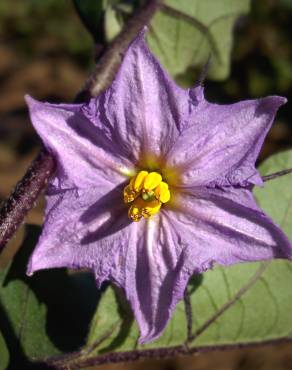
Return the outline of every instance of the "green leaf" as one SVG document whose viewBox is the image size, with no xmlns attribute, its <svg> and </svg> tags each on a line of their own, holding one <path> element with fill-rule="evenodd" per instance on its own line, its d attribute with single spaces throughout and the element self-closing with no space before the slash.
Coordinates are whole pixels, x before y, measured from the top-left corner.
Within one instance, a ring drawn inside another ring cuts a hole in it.
<svg viewBox="0 0 292 370">
<path fill-rule="evenodd" d="M 275 260 L 271 262 L 241 264 L 227 268 L 217 267 L 191 281 L 189 287 L 192 309 L 193 327 L 192 331 L 193 337 L 188 343 L 189 348 L 242 345 L 286 338 L 292 338 L 292 263 L 284 260 Z M 103 294 L 92 322 L 87 344 L 89 349 L 88 356 L 106 354 L 104 353 L 178 346 L 183 344 L 187 338 L 187 327 L 184 304 L 180 302 L 177 307 L 174 315 L 164 332 L 161 338 L 147 345 L 138 345 L 139 332 L 129 307 L 118 290 L 109 286 Z M 256 191 L 256 195 L 261 205 L 287 233 L 292 240 L 292 174 L 266 183 L 265 187 Z M 261 166 L 260 170 L 263 175 L 292 167 L 292 150 L 272 157 Z"/>
<path fill-rule="evenodd" d="M 8 349 L 5 342 L 3 335 L 2 335 L 0 331 L 0 360 L 1 358 L 0 365 L 0 370 L 5 370 L 9 363 L 9 354 Z"/>
<path fill-rule="evenodd" d="M 257 199 L 262 207 L 285 232 L 291 241 L 292 239 L 292 174 L 284 176 L 266 182 L 264 188 L 256 188 L 255 193 Z M 286 169 L 292 168 L 292 149 L 272 156 L 271 158 L 267 160 L 261 165 L 260 170 L 261 174 L 264 175 L 274 173 Z"/>
<path fill-rule="evenodd" d="M 222 0 L 218 1 L 208 0 L 165 0 L 163 4 L 150 23 L 147 39 L 151 49 L 171 75 L 177 78 L 178 82 L 188 85 L 193 84 L 198 73 L 210 58 L 209 76 L 213 79 L 223 79 L 228 76 L 230 68 L 230 59 L 233 40 L 233 31 L 236 20 L 242 15 L 247 14 L 250 7 L 250 0 Z M 75 6 L 86 27 L 93 36 L 96 42 L 109 43 L 121 30 L 126 20 L 137 8 L 139 2 L 135 1 L 117 0 L 98 1 L 90 0 L 74 0 Z"/>
<path fill-rule="evenodd" d="M 127 17 L 133 13 L 138 4 L 133 0 L 129 1 L 121 0 L 73 0 L 76 10 L 83 23 L 93 38 L 96 43 L 105 44 L 110 42 L 121 30 Z"/>
<path fill-rule="evenodd" d="M 76 10 L 83 23 L 96 42 L 104 43 L 103 20 L 104 13 L 105 7 L 105 2 L 101 0 L 73 0 Z"/>
<path fill-rule="evenodd" d="M 38 272 L 32 278 L 25 275 L 26 266 L 30 255 L 39 235 L 39 228 L 30 226 L 27 231 L 27 236 L 10 266 L 0 272 L 0 329 L 6 340 L 14 367 L 15 369 L 21 362 L 25 363 L 32 359 L 37 359 L 64 352 L 76 350 L 84 343 L 89 323 L 95 310 L 98 297 L 94 279 L 91 273 L 69 273 L 64 269 L 60 269 Z"/>
<path fill-rule="evenodd" d="M 110 6 L 108 6 L 105 11 L 104 18 L 105 39 L 109 42 L 114 39 L 114 37 L 118 35 L 118 34 L 121 30 L 124 23 L 123 21 L 123 17 L 119 15 L 119 14 L 118 10 Z"/>
<path fill-rule="evenodd" d="M 180 76 L 180 79 L 190 69 L 195 67 L 201 69 L 206 63 L 210 55 L 210 65 L 209 76 L 214 79 L 223 79 L 228 76 L 230 68 L 230 57 L 233 40 L 233 29 L 236 21 L 240 15 L 245 14 L 249 11 L 250 4 L 250 0 L 223 0 L 219 1 L 207 0 L 166 0 L 162 9 L 155 16 L 150 25 L 150 31 L 148 37 L 148 41 L 152 50 L 158 57 L 164 66 L 172 76 Z"/>
</svg>

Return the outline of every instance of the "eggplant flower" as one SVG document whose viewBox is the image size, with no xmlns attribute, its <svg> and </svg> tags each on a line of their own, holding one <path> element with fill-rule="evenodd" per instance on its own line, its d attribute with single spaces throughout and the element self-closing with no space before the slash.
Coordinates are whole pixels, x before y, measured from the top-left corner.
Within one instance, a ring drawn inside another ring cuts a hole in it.
<svg viewBox="0 0 292 370">
<path fill-rule="evenodd" d="M 42 103 L 26 97 L 32 122 L 47 149 L 56 159 L 57 170 L 47 189 L 47 206 L 43 230 L 28 267 L 28 275 L 37 270 L 57 267 L 86 268 L 93 270 L 98 287 L 105 281 L 110 281 L 123 289 L 132 308 L 140 329 L 140 343 L 149 342 L 161 335 L 178 301 L 182 299 L 188 281 L 193 274 L 202 273 L 216 264 L 227 266 L 237 263 L 282 258 L 292 259 L 292 245 L 282 231 L 256 204 L 251 191 L 254 185 L 262 185 L 262 179 L 255 167 L 255 162 L 278 108 L 286 102 L 285 98 L 274 96 L 227 105 L 216 105 L 205 100 L 202 86 L 184 90 L 174 83 L 148 49 L 142 32 L 133 42 L 124 56 L 123 62 L 112 84 L 105 92 L 83 104 L 54 104 Z"/>
</svg>

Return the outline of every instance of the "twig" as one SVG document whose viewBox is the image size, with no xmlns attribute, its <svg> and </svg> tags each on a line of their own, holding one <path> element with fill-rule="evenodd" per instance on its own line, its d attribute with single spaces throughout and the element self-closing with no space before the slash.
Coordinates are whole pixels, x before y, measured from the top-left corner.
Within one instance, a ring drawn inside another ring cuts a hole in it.
<svg viewBox="0 0 292 370">
<path fill-rule="evenodd" d="M 93 72 L 86 82 L 84 86 L 77 96 L 75 101 L 86 100 L 90 97 L 99 95 L 112 81 L 122 60 L 124 54 L 131 41 L 132 41 L 144 25 L 147 25 L 155 13 L 162 5 L 163 1 L 161 0 L 147 0 L 144 6 L 137 10 L 133 17 L 130 18 L 122 32 L 115 38 L 108 48 L 107 47 L 101 56 Z"/>
<path fill-rule="evenodd" d="M 263 176 L 262 177 L 262 178 L 264 182 L 275 179 L 282 176 L 292 173 L 292 168 L 284 170 L 281 171 L 278 171 L 278 172 Z"/>
<path fill-rule="evenodd" d="M 104 341 L 110 337 L 115 329 L 122 324 L 118 321 L 112 325 L 109 330 L 104 333 L 99 339 L 88 346 L 81 348 L 81 350 L 69 353 L 66 353 L 61 355 L 53 356 L 48 359 L 48 364 L 53 364 L 54 369 L 55 368 L 61 369 L 65 368 L 67 369 L 71 368 L 70 364 L 84 360 L 84 357 L 88 358 L 90 354 L 98 348 Z"/>
<path fill-rule="evenodd" d="M 187 326 L 187 338 L 186 343 L 191 342 L 193 321 L 192 318 L 192 308 L 189 291 L 187 286 L 184 293 L 184 301 L 185 311 Z"/>
<path fill-rule="evenodd" d="M 54 171 L 54 161 L 51 155 L 42 149 L 39 154 L 28 169 L 22 180 L 18 184 L 7 200 L 2 205 L 0 211 L 0 250 L 3 248 L 23 221 L 26 214 L 33 206 L 39 194 L 45 187 L 50 177 Z M 159 7 L 162 1 L 154 0 L 149 0 L 131 17 L 121 32 L 106 49 L 97 63 L 96 67 L 86 83 L 81 93 L 78 94 L 76 100 L 80 101 L 99 94 L 109 86 L 120 64 L 123 54 L 130 43 L 144 25 L 148 23 Z"/>
<path fill-rule="evenodd" d="M 80 359 L 71 363 L 57 363 L 49 359 L 44 363 L 52 369 L 64 370 L 62 369 L 76 370 L 105 364 L 109 364 L 125 362 L 132 362 L 143 359 L 160 359 L 173 357 L 179 355 L 191 355 L 197 353 L 205 353 L 218 350 L 222 351 L 246 348 L 272 345 L 283 344 L 292 342 L 292 338 L 288 337 L 284 337 L 282 338 L 274 339 L 256 342 L 250 342 L 231 344 L 212 345 L 200 346 L 193 348 L 188 348 L 184 345 L 144 350 L 137 350 L 121 352 L 113 352 L 106 354 L 93 357 Z"/>
<path fill-rule="evenodd" d="M 21 181 L 16 186 L 9 198 L 4 202 L 0 210 L 0 250 L 3 248 L 22 222 L 26 214 L 32 207 L 35 201 L 42 190 L 45 187 L 50 176 L 54 171 L 55 166 L 54 161 L 51 155 L 43 149 L 32 163 Z"/>
<path fill-rule="evenodd" d="M 198 86 L 204 86 L 204 83 L 207 77 L 210 66 L 211 60 L 211 54 L 209 54 L 207 61 L 204 65 L 199 75 L 199 77 L 197 83 Z"/>
</svg>

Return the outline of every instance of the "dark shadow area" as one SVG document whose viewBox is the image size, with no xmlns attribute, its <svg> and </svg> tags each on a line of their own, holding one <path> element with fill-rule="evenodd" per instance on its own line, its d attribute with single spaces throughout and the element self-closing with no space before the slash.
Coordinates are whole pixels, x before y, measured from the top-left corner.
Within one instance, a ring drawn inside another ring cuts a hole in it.
<svg viewBox="0 0 292 370">
<path fill-rule="evenodd" d="M 134 323 L 134 319 L 133 314 L 131 308 L 129 304 L 126 300 L 123 291 L 115 286 L 113 286 L 115 294 L 116 301 L 118 305 L 118 314 L 122 319 L 122 323 L 120 327 L 119 331 L 117 335 L 109 345 L 100 351 L 100 354 L 107 353 L 111 352 L 120 347 L 127 338 L 132 326 Z"/>
<path fill-rule="evenodd" d="M 17 280 L 23 281 L 33 292 L 40 303 L 45 304 L 47 310 L 46 325 L 46 331 L 49 338 L 57 349 L 63 352 L 73 351 L 79 349 L 84 343 L 88 331 L 88 327 L 97 305 L 101 292 L 97 290 L 93 275 L 88 272 L 68 273 L 67 269 L 56 269 L 38 272 L 33 276 L 29 278 L 26 274 L 26 268 L 30 254 L 31 254 L 39 235 L 39 227 L 33 226 L 28 226 L 27 235 L 22 246 L 16 255 L 8 271 L 3 284 L 3 288 Z M 3 314 L 1 312 L 1 330 L 3 330 L 8 345 L 11 358 L 23 358 L 23 354 L 21 346 L 9 318 L 9 311 Z"/>
<path fill-rule="evenodd" d="M 190 295 L 194 293 L 199 287 L 202 284 L 203 280 L 203 274 L 195 274 L 190 278 L 188 286 L 188 291 Z"/>
<path fill-rule="evenodd" d="M 82 239 L 81 244 L 86 244 L 98 241 L 99 240 L 117 232 L 125 228 L 130 225 L 131 221 L 127 215 L 127 206 L 123 202 L 123 189 L 126 184 L 119 185 L 109 192 L 91 206 L 81 215 L 80 220 L 82 223 L 86 224 L 98 219 L 109 213 L 109 217 L 94 231 L 89 233 Z"/>
<path fill-rule="evenodd" d="M 7 370 L 16 370 L 20 369 L 20 363 L 21 365 L 21 370 L 46 370 L 51 368 L 43 364 L 33 363 L 27 359 L 25 355 L 20 342 L 15 333 L 8 316 L 0 301 L 0 325 L 1 331 L 5 337 L 5 341 L 9 350 L 10 356 L 9 367 L 8 365 Z"/>
</svg>

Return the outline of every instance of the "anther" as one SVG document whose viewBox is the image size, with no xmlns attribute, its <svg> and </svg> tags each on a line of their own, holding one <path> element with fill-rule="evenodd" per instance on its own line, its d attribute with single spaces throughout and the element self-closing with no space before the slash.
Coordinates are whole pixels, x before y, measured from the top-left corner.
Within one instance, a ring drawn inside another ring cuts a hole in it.
<svg viewBox="0 0 292 370">
<path fill-rule="evenodd" d="M 124 203 L 131 203 L 128 213 L 129 218 L 133 221 L 136 222 L 140 221 L 142 217 L 146 218 L 150 217 L 159 211 L 162 205 L 170 200 L 170 192 L 167 183 L 162 181 L 162 177 L 159 173 L 155 172 L 140 171 L 137 175 L 132 178 L 129 184 L 124 189 Z"/>
</svg>

